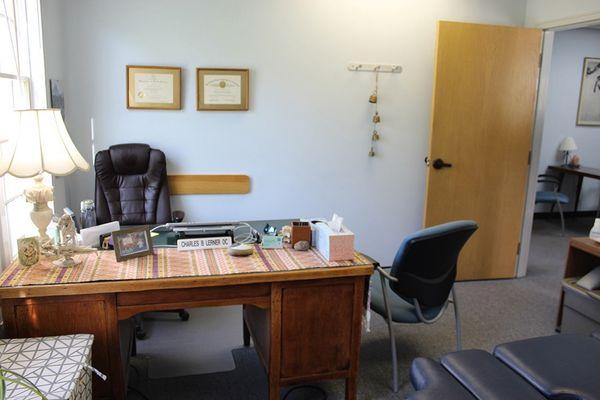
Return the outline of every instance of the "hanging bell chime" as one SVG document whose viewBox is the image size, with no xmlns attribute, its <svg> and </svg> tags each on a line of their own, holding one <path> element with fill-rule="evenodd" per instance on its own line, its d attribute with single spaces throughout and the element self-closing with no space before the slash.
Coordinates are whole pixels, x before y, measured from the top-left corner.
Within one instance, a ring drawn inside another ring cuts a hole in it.
<svg viewBox="0 0 600 400">
<path fill-rule="evenodd" d="M 377 141 L 381 138 L 380 137 L 379 133 L 375 130 L 374 129 L 372 136 L 372 141 Z"/>
<path fill-rule="evenodd" d="M 378 97 L 377 99 L 377 95 L 378 94 L 374 93 L 369 97 L 369 102 L 374 104 L 377 103 Z"/>
<path fill-rule="evenodd" d="M 380 123 L 381 119 L 378 113 L 379 112 L 375 112 L 375 115 L 373 117 L 373 123 Z"/>
</svg>

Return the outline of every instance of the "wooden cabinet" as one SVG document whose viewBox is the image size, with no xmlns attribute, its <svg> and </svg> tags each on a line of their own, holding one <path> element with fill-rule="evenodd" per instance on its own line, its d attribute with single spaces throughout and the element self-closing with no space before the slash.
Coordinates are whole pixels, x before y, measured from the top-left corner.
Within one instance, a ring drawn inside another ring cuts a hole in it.
<svg viewBox="0 0 600 400">
<path fill-rule="evenodd" d="M 556 326 L 556 331 L 561 331 L 565 309 L 567 307 L 566 311 L 570 320 L 576 319 L 581 320 L 579 323 L 585 323 L 583 318 L 592 319 L 599 314 L 589 311 L 582 314 L 581 305 L 575 307 L 576 296 L 573 294 L 580 293 L 579 299 L 582 299 L 587 297 L 598 302 L 598 307 L 600 307 L 600 290 L 590 292 L 578 287 L 574 283 L 576 280 L 589 272 L 596 267 L 600 265 L 600 244 L 586 237 L 582 238 L 572 238 L 570 242 L 565 271 Z M 570 297 L 565 305 L 565 294 L 567 290 Z"/>
<path fill-rule="evenodd" d="M 87 333 L 94 334 L 94 340 L 92 348 L 93 366 L 108 376 L 107 381 L 103 381 L 94 375 L 93 386 L 94 398 L 124 398 L 123 370 L 121 364 L 121 349 L 116 309 L 115 296 L 110 294 L 95 294 L 90 295 L 42 297 L 23 299 L 7 299 L 2 301 L 2 311 L 9 337 L 22 338 Z M 129 342 L 123 344 L 128 347 Z"/>
</svg>

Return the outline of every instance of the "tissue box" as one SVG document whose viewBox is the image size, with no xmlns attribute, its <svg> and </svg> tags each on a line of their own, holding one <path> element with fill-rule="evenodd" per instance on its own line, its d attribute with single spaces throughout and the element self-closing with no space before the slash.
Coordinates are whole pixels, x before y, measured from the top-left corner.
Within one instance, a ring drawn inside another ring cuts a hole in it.
<svg viewBox="0 0 600 400">
<path fill-rule="evenodd" d="M 342 225 L 342 228 L 340 232 L 335 232 L 325 223 L 312 224 L 312 244 L 323 257 L 329 261 L 339 261 L 352 260 L 354 257 L 354 233 Z"/>
</svg>

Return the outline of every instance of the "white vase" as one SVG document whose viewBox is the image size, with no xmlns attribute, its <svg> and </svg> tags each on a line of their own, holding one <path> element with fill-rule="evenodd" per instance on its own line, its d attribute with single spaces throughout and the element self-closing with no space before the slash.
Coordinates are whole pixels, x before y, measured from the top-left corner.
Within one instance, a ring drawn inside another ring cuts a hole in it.
<svg viewBox="0 0 600 400">
<path fill-rule="evenodd" d="M 33 208 L 30 214 L 31 219 L 34 224 L 38 229 L 39 235 L 42 240 L 42 242 L 47 241 L 49 237 L 46 232 L 48 226 L 52 219 L 53 212 L 48 206 L 47 202 L 41 203 L 37 202 L 33 204 Z"/>
</svg>

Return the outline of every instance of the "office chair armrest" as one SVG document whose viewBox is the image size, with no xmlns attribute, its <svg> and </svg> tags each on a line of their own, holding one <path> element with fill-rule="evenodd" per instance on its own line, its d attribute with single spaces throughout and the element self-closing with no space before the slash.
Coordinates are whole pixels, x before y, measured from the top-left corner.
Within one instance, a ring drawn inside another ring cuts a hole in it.
<svg viewBox="0 0 600 400">
<path fill-rule="evenodd" d="M 392 276 L 382 267 L 378 265 L 377 264 L 376 268 L 380 273 L 382 276 L 389 280 L 394 282 L 398 282 L 399 280 L 396 278 Z"/>
</svg>

